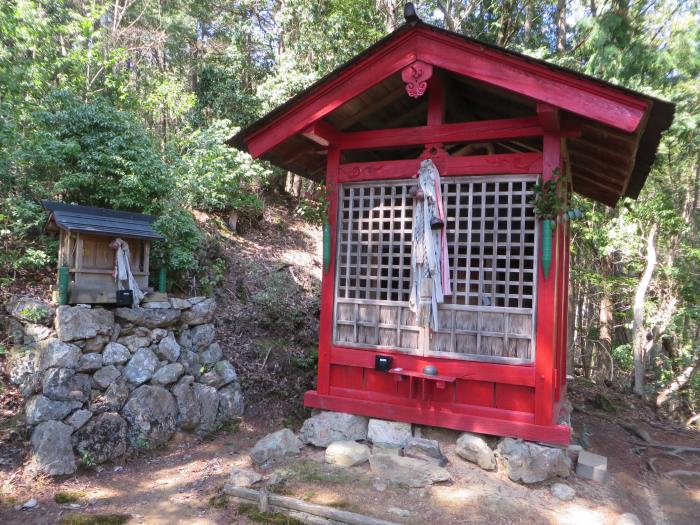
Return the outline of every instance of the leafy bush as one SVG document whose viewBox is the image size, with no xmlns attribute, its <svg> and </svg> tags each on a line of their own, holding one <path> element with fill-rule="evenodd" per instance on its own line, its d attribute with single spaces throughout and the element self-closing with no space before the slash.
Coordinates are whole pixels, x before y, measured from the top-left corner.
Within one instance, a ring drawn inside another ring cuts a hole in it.
<svg viewBox="0 0 700 525">
<path fill-rule="evenodd" d="M 201 241 L 201 233 L 191 213 L 185 209 L 178 207 L 170 207 L 154 223 L 154 229 L 166 238 L 162 241 L 158 241 L 153 244 L 152 257 L 155 268 L 165 265 L 169 271 L 179 273 L 198 268 L 196 253 Z"/>
</svg>

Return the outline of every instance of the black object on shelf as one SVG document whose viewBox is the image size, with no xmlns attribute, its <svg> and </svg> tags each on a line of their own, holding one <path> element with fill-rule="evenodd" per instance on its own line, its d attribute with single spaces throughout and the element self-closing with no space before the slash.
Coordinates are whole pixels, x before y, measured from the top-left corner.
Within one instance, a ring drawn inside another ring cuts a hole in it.
<svg viewBox="0 0 700 525">
<path fill-rule="evenodd" d="M 133 291 L 130 289 L 126 290 L 118 290 L 116 293 L 116 302 L 117 306 L 131 306 L 133 302 Z"/>
<path fill-rule="evenodd" d="M 392 366 L 392 358 L 389 356 L 376 355 L 375 360 L 375 370 L 379 371 L 386 372 L 390 370 Z"/>
</svg>

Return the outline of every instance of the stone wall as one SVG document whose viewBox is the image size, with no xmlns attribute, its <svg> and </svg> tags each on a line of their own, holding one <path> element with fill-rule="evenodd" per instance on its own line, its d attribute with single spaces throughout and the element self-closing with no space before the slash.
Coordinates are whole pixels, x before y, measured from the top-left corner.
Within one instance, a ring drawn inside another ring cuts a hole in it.
<svg viewBox="0 0 700 525">
<path fill-rule="evenodd" d="M 36 470 L 52 475 L 63 475 L 75 472 L 79 459 L 85 464 L 96 464 L 115 459 L 130 450 L 156 447 L 167 442 L 177 429 L 207 433 L 242 415 L 244 404 L 235 369 L 224 357 L 212 323 L 216 306 L 214 300 L 201 297 L 183 299 L 162 297 L 156 302 L 146 302 L 139 308 L 108 308 L 84 306 L 55 306 L 25 297 L 11 299 L 7 306 L 8 315 L 0 320 L 12 344 L 7 361 L 7 373 L 28 400 L 25 409 L 26 421 L 32 428 L 32 462 Z"/>
</svg>

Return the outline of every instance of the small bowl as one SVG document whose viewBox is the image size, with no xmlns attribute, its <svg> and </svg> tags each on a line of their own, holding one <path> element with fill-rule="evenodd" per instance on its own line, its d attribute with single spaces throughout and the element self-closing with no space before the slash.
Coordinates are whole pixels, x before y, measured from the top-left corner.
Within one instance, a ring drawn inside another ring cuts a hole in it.
<svg viewBox="0 0 700 525">
<path fill-rule="evenodd" d="M 432 376 L 437 375 L 438 371 L 436 367 L 433 365 L 428 365 L 423 368 L 423 373 L 426 375 L 430 375 Z"/>
</svg>

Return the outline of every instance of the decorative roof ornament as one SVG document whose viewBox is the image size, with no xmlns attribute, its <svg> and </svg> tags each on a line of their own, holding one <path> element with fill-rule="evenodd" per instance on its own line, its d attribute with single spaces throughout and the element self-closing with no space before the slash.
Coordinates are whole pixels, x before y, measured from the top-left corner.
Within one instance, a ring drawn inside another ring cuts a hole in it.
<svg viewBox="0 0 700 525">
<path fill-rule="evenodd" d="M 413 23 L 420 22 L 421 20 L 416 11 L 414 4 L 411 2 L 407 2 L 404 7 L 404 17 L 407 23 Z"/>
<path fill-rule="evenodd" d="M 426 92 L 428 85 L 428 80 L 432 77 L 433 68 L 431 64 L 417 60 L 402 70 L 401 78 L 406 85 L 406 91 L 409 96 L 413 98 L 419 98 Z"/>
</svg>

